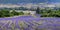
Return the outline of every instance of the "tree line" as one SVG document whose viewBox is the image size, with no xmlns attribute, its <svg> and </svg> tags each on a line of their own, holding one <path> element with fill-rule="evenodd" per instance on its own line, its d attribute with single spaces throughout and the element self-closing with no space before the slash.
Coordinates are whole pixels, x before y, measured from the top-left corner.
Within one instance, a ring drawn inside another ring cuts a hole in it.
<svg viewBox="0 0 60 30">
<path fill-rule="evenodd" d="M 36 13 L 42 15 L 39 17 L 60 17 L 60 10 L 58 8 L 57 10 L 51 9 L 41 9 L 38 7 L 36 11 Z"/>
<path fill-rule="evenodd" d="M 0 17 L 9 17 L 19 15 L 24 15 L 24 13 L 22 12 L 17 12 L 14 10 L 13 9 L 11 13 L 10 10 L 0 10 Z"/>
</svg>

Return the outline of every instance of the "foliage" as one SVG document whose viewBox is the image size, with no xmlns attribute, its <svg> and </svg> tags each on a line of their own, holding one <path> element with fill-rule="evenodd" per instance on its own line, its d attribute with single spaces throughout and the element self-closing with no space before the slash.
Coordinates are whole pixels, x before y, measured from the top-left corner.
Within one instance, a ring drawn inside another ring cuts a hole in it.
<svg viewBox="0 0 60 30">
<path fill-rule="evenodd" d="M 23 12 L 19 12 L 19 15 L 24 15 L 24 13 Z"/>
<path fill-rule="evenodd" d="M 14 9 L 11 13 L 10 10 L 0 10 L 0 17 L 7 17 L 19 15 L 23 15 L 25 13 L 21 12 L 16 12 Z"/>
<path fill-rule="evenodd" d="M 0 10 L 0 17 L 10 17 L 10 14 L 8 10 Z"/>
<path fill-rule="evenodd" d="M 40 10 L 38 6 L 36 12 L 38 14 L 39 14 L 39 10 Z"/>
<path fill-rule="evenodd" d="M 40 10 L 41 17 L 60 17 L 60 10 L 52 10 L 48 9 L 50 10 Z"/>
</svg>

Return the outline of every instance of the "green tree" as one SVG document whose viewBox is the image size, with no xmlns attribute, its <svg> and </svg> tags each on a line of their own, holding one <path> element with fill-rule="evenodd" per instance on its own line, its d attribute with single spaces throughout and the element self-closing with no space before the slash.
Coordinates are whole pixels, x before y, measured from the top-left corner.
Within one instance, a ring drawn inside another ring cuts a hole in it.
<svg viewBox="0 0 60 30">
<path fill-rule="evenodd" d="M 14 10 L 11 12 L 11 15 L 15 15 L 13 16 L 18 15 L 20 14 Z"/>
<path fill-rule="evenodd" d="M 23 12 L 19 12 L 19 15 L 24 15 L 24 13 Z"/>
<path fill-rule="evenodd" d="M 40 10 L 38 6 L 36 12 L 37 14 L 41 13 L 38 11 Z"/>
</svg>

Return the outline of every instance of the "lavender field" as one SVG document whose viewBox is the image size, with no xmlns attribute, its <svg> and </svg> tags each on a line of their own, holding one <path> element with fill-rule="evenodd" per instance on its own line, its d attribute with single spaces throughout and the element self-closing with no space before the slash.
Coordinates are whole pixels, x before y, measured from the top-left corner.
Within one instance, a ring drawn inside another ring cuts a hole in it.
<svg viewBox="0 0 60 30">
<path fill-rule="evenodd" d="M 0 30 L 60 30 L 60 18 L 51 18 L 47 17 L 43 18 L 44 17 L 39 17 L 27 16 L 18 16 L 20 17 L 10 18 L 0 18 Z"/>
<path fill-rule="evenodd" d="M 0 0 L 0 30 L 60 30 L 60 0 Z"/>
</svg>

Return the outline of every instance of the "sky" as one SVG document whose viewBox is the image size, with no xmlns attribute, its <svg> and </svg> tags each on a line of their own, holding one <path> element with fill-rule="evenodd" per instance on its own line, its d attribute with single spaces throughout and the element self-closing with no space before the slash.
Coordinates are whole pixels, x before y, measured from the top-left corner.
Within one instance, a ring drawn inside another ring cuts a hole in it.
<svg viewBox="0 0 60 30">
<path fill-rule="evenodd" d="M 60 0 L 0 0 L 0 4 L 6 4 L 11 3 L 12 4 L 23 3 L 44 3 L 46 2 L 53 3 L 51 2 L 58 3 L 56 2 L 60 3 Z"/>
<path fill-rule="evenodd" d="M 48 2 L 59 2 L 60 4 L 60 0 L 48 0 Z"/>
</svg>

